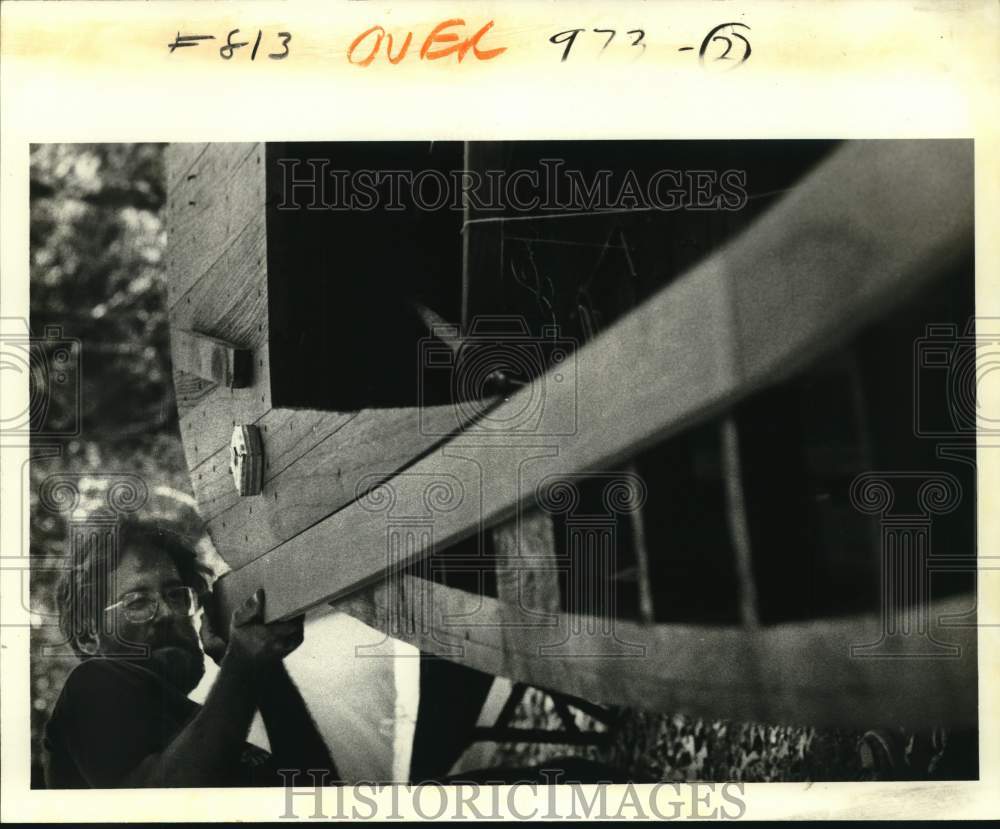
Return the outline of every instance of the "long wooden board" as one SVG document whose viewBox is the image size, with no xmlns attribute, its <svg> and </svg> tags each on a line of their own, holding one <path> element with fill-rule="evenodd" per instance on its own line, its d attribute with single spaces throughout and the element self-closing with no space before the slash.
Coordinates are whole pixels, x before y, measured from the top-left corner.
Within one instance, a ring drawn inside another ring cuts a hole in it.
<svg viewBox="0 0 1000 829">
<path fill-rule="evenodd" d="M 507 616 L 505 624 L 516 625 L 545 623 L 551 620 L 553 614 L 559 612 L 561 595 L 552 516 L 541 510 L 526 510 L 508 521 L 493 528 L 493 541 L 497 556 L 496 567 L 497 592 Z"/>
<path fill-rule="evenodd" d="M 850 645 L 875 641 L 881 632 L 878 614 L 763 627 L 751 632 L 736 628 L 687 625 L 646 625 L 617 620 L 611 636 L 587 634 L 588 618 L 559 613 L 556 625 L 509 626 L 512 610 L 503 602 L 406 575 L 391 585 L 408 596 L 408 604 L 430 607 L 424 627 L 389 628 L 390 607 L 400 601 L 391 588 L 382 584 L 335 602 L 334 607 L 423 650 L 473 668 L 593 701 L 672 713 L 844 728 L 975 726 L 977 705 L 975 626 L 943 628 L 934 624 L 938 618 L 967 610 L 973 597 L 959 598 L 931 605 L 932 634 L 962 647 L 958 658 L 862 659 L 850 657 Z"/>
<path fill-rule="evenodd" d="M 350 503 L 384 479 L 388 479 L 442 441 L 441 431 L 455 420 L 451 406 L 418 411 L 414 408 L 386 409 L 344 413 L 273 408 L 253 422 L 261 430 L 265 459 L 264 482 L 261 495 L 242 499 L 235 490 L 228 466 L 228 444 L 192 470 L 192 481 L 203 518 L 208 522 L 212 539 L 231 567 L 238 567 L 258 558 Z M 426 434 L 428 422 L 434 426 Z"/>
<path fill-rule="evenodd" d="M 186 171 L 170 186 L 167 215 L 168 246 L 167 253 L 169 302 L 172 309 L 211 267 L 225 266 L 226 261 L 246 249 L 246 227 L 256 220 L 263 224 L 266 193 L 263 143 L 226 144 L 212 143 L 198 154 Z M 171 145 L 168 157 L 178 152 L 183 160 L 187 156 L 181 145 Z M 183 166 L 184 160 L 170 165 Z"/>
<path fill-rule="evenodd" d="M 173 143 L 167 147 L 164 157 L 166 180 L 168 191 L 172 191 L 179 186 L 182 179 L 188 175 L 196 162 L 207 150 L 210 144 L 206 142 L 192 142 L 188 143 Z"/>
<path fill-rule="evenodd" d="M 913 142 L 851 142 L 834 153 L 750 229 L 604 332 L 569 360 L 500 405 L 491 417 L 492 423 L 516 423 L 533 400 L 543 399 L 547 420 L 535 433 L 468 432 L 427 456 L 391 481 L 392 510 L 362 499 L 220 580 L 221 593 L 230 606 L 262 584 L 269 589 L 268 618 L 283 618 L 366 585 L 390 565 L 404 564 L 509 517 L 518 503 L 534 500 L 537 487 L 549 478 L 581 470 L 609 468 L 654 443 L 717 414 L 751 392 L 789 376 L 925 286 L 968 250 L 972 239 L 972 146 L 965 142 L 917 141 Z M 414 538 L 401 558 L 387 552 L 387 526 L 394 516 L 423 515 L 433 530 Z M 434 486 L 458 492 L 446 510 L 431 511 L 425 497 Z"/>
</svg>

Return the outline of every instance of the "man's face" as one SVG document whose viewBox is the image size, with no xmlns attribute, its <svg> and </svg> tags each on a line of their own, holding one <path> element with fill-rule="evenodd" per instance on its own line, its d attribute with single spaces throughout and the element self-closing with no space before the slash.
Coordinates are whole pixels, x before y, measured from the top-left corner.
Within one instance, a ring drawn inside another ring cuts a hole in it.
<svg viewBox="0 0 1000 829">
<path fill-rule="evenodd" d="M 98 652 L 106 655 L 134 651 L 135 644 L 149 646 L 149 656 L 143 664 L 186 694 L 195 688 L 204 674 L 204 658 L 194 624 L 194 617 L 172 608 L 163 596 L 172 588 L 182 587 L 183 583 L 174 563 L 166 553 L 154 548 L 137 548 L 124 553 L 118 566 L 108 577 L 108 605 L 112 605 L 134 594 L 142 594 L 159 599 L 155 616 L 147 621 L 133 621 L 122 605 L 105 612 L 105 632 L 99 636 Z"/>
</svg>

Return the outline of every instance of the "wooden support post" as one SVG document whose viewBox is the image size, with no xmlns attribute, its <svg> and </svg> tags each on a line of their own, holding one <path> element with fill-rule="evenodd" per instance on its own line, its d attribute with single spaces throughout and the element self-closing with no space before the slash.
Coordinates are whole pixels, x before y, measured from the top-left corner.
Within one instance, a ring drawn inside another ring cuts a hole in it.
<svg viewBox="0 0 1000 829">
<path fill-rule="evenodd" d="M 542 625 L 552 620 L 552 614 L 560 611 L 560 589 L 556 565 L 552 518 L 547 512 L 527 509 L 522 511 L 513 519 L 497 526 L 492 530 L 496 557 L 496 571 L 498 596 L 504 605 L 508 623 L 513 627 L 535 624 Z"/>
<path fill-rule="evenodd" d="M 737 427 L 734 417 L 730 415 L 725 418 L 720 426 L 721 454 L 726 500 L 726 516 L 735 557 L 735 566 L 738 582 L 741 621 L 746 628 L 753 629 L 760 625 L 756 586 L 754 577 L 749 527 L 744 496 Z"/>
<path fill-rule="evenodd" d="M 627 513 L 632 532 L 633 546 L 636 559 L 636 568 L 639 598 L 639 619 L 646 624 L 655 624 L 655 612 L 649 564 L 649 555 L 646 540 L 642 506 L 634 505 Z M 625 468 L 626 473 L 639 478 L 638 469 L 634 463 L 628 463 Z M 635 495 L 634 490 L 630 490 L 634 499 Z"/>
</svg>

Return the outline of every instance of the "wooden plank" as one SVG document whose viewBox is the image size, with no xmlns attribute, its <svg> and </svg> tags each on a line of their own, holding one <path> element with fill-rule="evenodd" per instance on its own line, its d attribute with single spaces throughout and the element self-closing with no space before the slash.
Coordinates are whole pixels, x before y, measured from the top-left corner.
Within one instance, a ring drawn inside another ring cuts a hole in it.
<svg viewBox="0 0 1000 829">
<path fill-rule="evenodd" d="M 497 594 L 508 614 L 506 624 L 517 625 L 537 623 L 551 619 L 560 609 L 560 592 L 558 563 L 556 559 L 553 521 L 548 513 L 538 509 L 520 511 L 514 519 L 496 526 L 492 529 L 496 560 Z"/>
<path fill-rule="evenodd" d="M 263 214 L 252 219 L 236 233 L 220 256 L 186 291 L 170 309 L 171 326 L 205 333 L 233 343 L 237 347 L 252 348 L 262 346 L 267 339 L 266 221 Z"/>
<path fill-rule="evenodd" d="M 655 620 L 655 610 L 650 569 L 650 559 L 648 545 L 646 539 L 645 521 L 642 505 L 636 504 L 628 512 L 628 518 L 632 533 L 632 540 L 636 561 L 636 577 L 638 592 L 638 608 L 641 621 L 646 624 L 653 624 Z M 635 463 L 629 463 L 624 467 L 626 475 L 632 476 L 636 479 L 642 480 Z"/>
<path fill-rule="evenodd" d="M 226 255 L 195 284 L 170 312 L 171 329 L 197 330 L 253 352 L 255 356 L 252 386 L 229 389 L 219 385 L 202 396 L 194 406 L 181 414 L 181 430 L 188 467 L 192 470 L 228 444 L 234 422 L 252 423 L 271 407 L 270 356 L 267 347 L 267 303 L 264 220 L 262 216 L 250 224 L 234 241 L 232 256 Z"/>
<path fill-rule="evenodd" d="M 973 149 L 971 141 L 849 141 L 741 236 L 723 259 L 733 278 L 728 282 L 739 349 L 734 351 L 745 377 L 766 378 L 786 375 L 847 339 L 865 323 L 917 292 L 942 268 L 972 250 L 974 213 Z"/>
<path fill-rule="evenodd" d="M 736 420 L 732 415 L 722 419 L 719 429 L 720 451 L 726 499 L 726 519 L 735 559 L 734 563 L 737 577 L 741 621 L 745 628 L 755 628 L 761 623 L 754 574 L 751 541 L 740 458 L 739 437 Z"/>
<path fill-rule="evenodd" d="M 242 499 L 237 496 L 228 469 L 228 447 L 224 447 L 192 471 L 192 481 L 202 514 L 215 544 L 231 567 L 239 567 L 265 554 L 343 507 L 414 461 L 443 440 L 441 431 L 456 419 L 451 405 L 423 409 L 408 408 L 341 413 L 273 408 L 255 422 L 263 434 L 265 461 L 264 488 L 259 498 Z M 433 424 L 429 435 L 425 426 Z"/>
<path fill-rule="evenodd" d="M 167 241 L 168 304 L 172 306 L 188 289 L 221 255 L 227 243 L 226 190 L 233 154 L 240 145 L 224 144 L 209 144 L 188 172 L 177 180 L 168 192 L 166 223 Z"/>
<path fill-rule="evenodd" d="M 877 614 L 759 628 L 753 632 L 736 628 L 687 625 L 648 625 L 618 620 L 613 633 L 617 640 L 642 646 L 640 655 L 622 656 L 614 638 L 573 633 L 586 629 L 586 620 L 560 613 L 557 625 L 513 628 L 503 623 L 509 613 L 499 601 L 405 575 L 400 589 L 433 608 L 423 629 L 393 634 L 425 651 L 476 669 L 592 701 L 671 713 L 844 728 L 869 728 L 885 725 L 926 728 L 929 724 L 965 727 L 976 724 L 976 628 L 935 627 L 931 633 L 962 648 L 960 659 L 852 659 L 850 645 L 877 640 L 881 622 Z M 368 625 L 384 630 L 391 599 L 385 584 L 334 602 L 334 607 L 356 616 Z M 973 597 L 959 597 L 933 605 L 930 616 L 934 620 L 966 609 Z"/>
<path fill-rule="evenodd" d="M 238 348 L 225 341 L 206 335 L 174 328 L 171 332 L 172 352 L 175 368 L 182 371 L 228 388 L 244 388 L 251 385 L 254 355 L 252 351 Z"/>
<path fill-rule="evenodd" d="M 263 434 L 265 450 L 265 485 L 274 480 L 291 465 L 352 420 L 358 413 L 343 413 L 304 409 L 271 408 L 254 422 Z M 240 502 L 226 472 L 228 465 L 228 447 L 223 447 L 190 471 L 202 518 L 210 520 L 224 513 Z"/>
<path fill-rule="evenodd" d="M 168 192 L 172 192 L 181 180 L 190 173 L 192 168 L 196 162 L 206 151 L 210 145 L 206 142 L 185 142 L 181 143 L 171 143 L 165 149 L 164 154 L 165 176 Z"/>
<path fill-rule="evenodd" d="M 188 171 L 174 183 L 168 193 L 167 214 L 167 246 L 168 302 L 172 308 L 207 271 L 231 250 L 233 241 L 253 218 L 263 218 L 266 199 L 266 183 L 262 160 L 264 150 L 262 144 L 234 144 L 216 143 L 209 145 Z"/>
<path fill-rule="evenodd" d="M 253 424 L 271 408 L 269 355 L 266 349 L 256 349 L 255 353 L 254 382 L 250 387 L 232 389 L 217 385 L 200 393 L 189 383 L 179 390 L 185 392 L 192 401 L 192 405 L 186 407 L 181 411 L 180 428 L 187 465 L 193 476 L 200 464 L 228 447 L 233 427 L 237 424 Z"/>
<path fill-rule="evenodd" d="M 194 331 L 223 341 L 236 348 L 256 351 L 252 385 L 242 388 L 226 388 L 224 384 L 209 385 L 192 378 L 190 352 L 178 347 L 184 338 L 172 337 L 175 389 L 181 421 L 180 426 L 188 468 L 192 469 L 228 445 L 235 423 L 251 424 L 270 408 L 270 363 L 267 351 L 267 280 L 266 254 L 265 177 L 262 162 L 263 144 L 212 144 L 201 150 L 173 144 L 167 151 L 170 170 L 181 170 L 193 154 L 187 173 L 178 173 L 168 200 L 168 286 L 171 330 Z"/>
<path fill-rule="evenodd" d="M 972 240 L 971 145 L 963 141 L 853 142 L 838 150 L 747 232 L 670 285 L 533 384 L 500 405 L 491 415 L 492 425 L 524 423 L 521 414 L 542 394 L 548 418 L 537 432 L 492 433 L 492 444 L 480 433 L 459 436 L 391 481 L 397 510 L 420 512 L 430 481 L 463 492 L 447 512 L 433 513 L 432 543 L 416 541 L 399 564 L 407 563 L 508 517 L 549 476 L 607 467 L 718 413 L 750 393 L 786 377 L 823 352 L 834 350 L 866 323 L 934 280 L 942 268 L 967 252 Z M 221 579 L 222 595 L 245 595 L 261 584 L 269 588 L 268 618 L 285 617 L 368 584 L 387 566 L 386 519 L 371 503 L 358 502 L 315 525 L 280 547 Z M 526 440 L 545 445 L 549 456 L 523 465 L 514 450 Z M 484 498 L 483 486 L 509 484 Z"/>
<path fill-rule="evenodd" d="M 343 412 L 308 409 L 272 408 L 255 422 L 263 431 L 265 443 L 265 483 L 269 482 L 292 495 L 303 495 L 308 498 L 310 488 L 324 487 L 323 494 L 316 497 L 327 502 L 339 498 L 336 493 L 349 488 L 343 479 L 345 462 L 349 468 L 365 469 L 381 460 L 396 469 L 402 467 L 393 464 L 413 460 L 430 446 L 443 440 L 440 436 L 455 419 L 450 407 L 438 406 L 424 409 L 421 416 L 435 436 L 422 435 L 420 415 L 415 408 L 405 408 Z M 196 476 L 195 491 L 203 517 L 210 519 L 222 514 L 238 503 L 219 469 L 228 463 L 228 447 L 224 447 L 191 470 Z M 331 442 L 331 436 L 343 429 L 343 433 Z M 317 475 L 328 475 L 330 480 L 320 480 Z"/>
<path fill-rule="evenodd" d="M 192 410 L 216 388 L 216 384 L 195 375 L 174 368 L 173 375 L 175 398 L 178 414 L 181 419 Z"/>
</svg>

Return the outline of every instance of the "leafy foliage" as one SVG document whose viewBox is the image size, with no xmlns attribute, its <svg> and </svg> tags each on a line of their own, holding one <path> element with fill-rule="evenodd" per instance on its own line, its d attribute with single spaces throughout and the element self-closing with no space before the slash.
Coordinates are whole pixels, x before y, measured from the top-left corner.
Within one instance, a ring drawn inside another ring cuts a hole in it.
<svg viewBox="0 0 1000 829">
<path fill-rule="evenodd" d="M 145 511 L 191 532 L 200 529 L 179 437 L 171 374 L 163 258 L 165 239 L 161 210 L 164 203 L 163 144 L 33 145 L 30 160 L 30 333 L 39 338 L 48 326 L 59 326 L 63 337 L 79 339 L 80 371 L 70 383 L 37 390 L 48 397 L 49 423 L 61 429 L 79 420 L 80 436 L 69 439 L 39 433 L 32 436 L 33 459 L 30 467 L 32 659 L 32 731 L 35 747 L 66 674 L 75 665 L 56 628 L 52 591 L 69 550 L 69 521 L 85 519 L 88 509 L 101 503 L 112 474 L 127 473 L 141 477 L 150 495 Z M 45 508 L 38 497 L 41 484 L 52 474 L 79 474 L 82 512 L 71 516 Z"/>
</svg>

